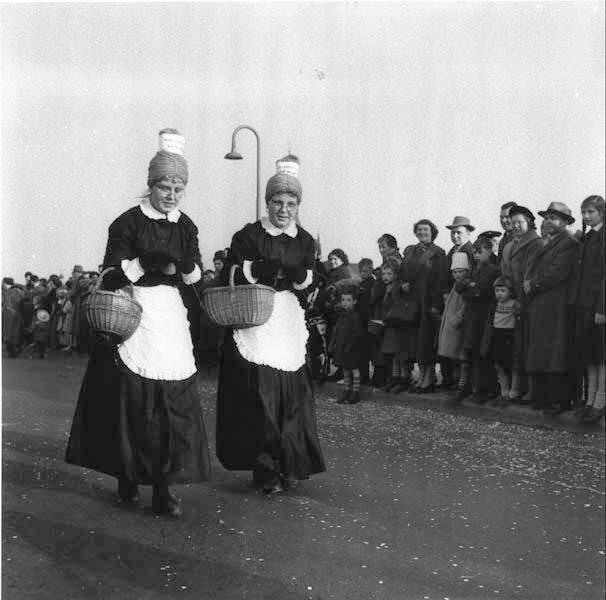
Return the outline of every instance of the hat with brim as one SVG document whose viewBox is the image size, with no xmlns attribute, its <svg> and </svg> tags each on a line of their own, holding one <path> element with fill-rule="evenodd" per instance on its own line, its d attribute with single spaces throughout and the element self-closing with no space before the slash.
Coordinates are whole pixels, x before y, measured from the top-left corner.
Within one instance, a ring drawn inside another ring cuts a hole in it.
<svg viewBox="0 0 606 600">
<path fill-rule="evenodd" d="M 445 227 L 451 230 L 456 228 L 462 226 L 466 227 L 469 231 L 474 231 L 475 227 L 471 225 L 469 218 L 464 216 L 455 216 L 451 225 L 448 225 Z"/>
<path fill-rule="evenodd" d="M 496 237 L 500 237 L 502 234 L 502 232 L 488 230 L 490 231 L 486 231 L 479 234 L 478 238 L 484 237 L 482 238 L 489 238 L 491 239 Z"/>
<path fill-rule="evenodd" d="M 511 208 L 509 212 L 509 216 L 511 217 L 516 214 L 520 214 L 524 216 L 530 220 L 534 220 L 535 218 L 534 214 L 527 208 L 523 206 L 518 205 Z"/>
<path fill-rule="evenodd" d="M 575 219 L 572 216 L 570 208 L 566 204 L 559 202 L 551 202 L 545 211 L 538 211 L 538 213 L 541 217 L 545 217 L 549 213 L 558 215 L 563 219 L 569 224 L 575 223 Z"/>
</svg>

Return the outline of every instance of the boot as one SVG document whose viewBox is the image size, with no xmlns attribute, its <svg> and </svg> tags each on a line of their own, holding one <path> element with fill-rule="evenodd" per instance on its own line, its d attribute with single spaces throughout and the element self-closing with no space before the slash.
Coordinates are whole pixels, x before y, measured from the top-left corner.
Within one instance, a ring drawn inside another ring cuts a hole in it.
<svg viewBox="0 0 606 600">
<path fill-rule="evenodd" d="M 393 394 L 398 394 L 404 391 L 408 390 L 409 386 L 410 380 L 406 378 L 399 378 L 396 383 L 389 391 Z"/>
<path fill-rule="evenodd" d="M 359 391 L 352 391 L 349 397 L 348 402 L 350 404 L 356 404 L 360 402 L 361 400 Z"/>
<path fill-rule="evenodd" d="M 396 386 L 399 382 L 398 378 L 391 377 L 387 382 L 386 385 L 381 388 L 382 391 L 387 392 L 391 392 L 392 388 Z"/>
<path fill-rule="evenodd" d="M 182 511 L 179 499 L 172 494 L 171 494 L 167 485 L 153 485 L 152 505 L 152 509 L 155 514 L 165 516 L 172 518 L 178 518 L 182 515 Z"/>
<path fill-rule="evenodd" d="M 352 394 L 352 390 L 348 389 L 345 389 L 341 394 L 341 395 L 337 401 L 337 403 L 342 404 L 348 403 L 350 400 L 350 395 Z"/>
<path fill-rule="evenodd" d="M 140 496 L 138 490 L 137 484 L 132 482 L 125 478 L 118 478 L 118 494 L 120 501 L 125 504 L 136 505 L 140 500 Z"/>
</svg>

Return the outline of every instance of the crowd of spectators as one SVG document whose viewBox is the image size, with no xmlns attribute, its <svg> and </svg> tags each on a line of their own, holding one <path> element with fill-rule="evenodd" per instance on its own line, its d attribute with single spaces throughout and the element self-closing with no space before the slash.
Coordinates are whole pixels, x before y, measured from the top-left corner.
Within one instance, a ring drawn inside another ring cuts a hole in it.
<svg viewBox="0 0 606 600">
<path fill-rule="evenodd" d="M 501 231 L 487 231 L 477 234 L 468 216 L 455 216 L 448 226 L 452 246 L 447 252 L 435 243 L 440 229 L 431 221 L 423 218 L 411 226 L 418 243 L 400 250 L 395 236 L 385 232 L 377 241 L 382 264 L 375 266 L 369 257 L 351 266 L 343 248 L 332 249 L 324 263 L 317 239 L 314 283 L 300 295 L 309 327 L 308 366 L 318 384 L 330 379 L 345 382 L 339 403 L 358 403 L 362 386 L 372 386 L 393 394 L 432 394 L 440 388 L 448 392 L 453 407 L 468 399 L 476 403 L 523 404 L 552 415 L 573 409 L 580 423 L 596 423 L 604 414 L 604 198 L 592 195 L 581 203 L 582 230 L 574 229 L 575 218 L 567 205 L 556 201 L 537 214 L 543 219 L 537 232 L 536 216 L 527 208 L 510 201 L 500 208 Z M 28 272 L 23 284 L 5 276 L 2 287 L 2 338 L 9 356 L 45 357 L 52 349 L 86 354 L 94 339 L 84 316 L 84 302 L 96 285 L 100 271 L 85 271 L 77 264 L 68 280 L 54 274 L 45 279 Z M 192 329 L 198 362 L 216 361 L 224 331 L 198 310 L 199 321 Z M 213 269 L 203 269 L 203 279 L 197 287 L 198 296 L 206 286 L 227 285 L 230 262 L 227 248 L 213 254 Z"/>
</svg>

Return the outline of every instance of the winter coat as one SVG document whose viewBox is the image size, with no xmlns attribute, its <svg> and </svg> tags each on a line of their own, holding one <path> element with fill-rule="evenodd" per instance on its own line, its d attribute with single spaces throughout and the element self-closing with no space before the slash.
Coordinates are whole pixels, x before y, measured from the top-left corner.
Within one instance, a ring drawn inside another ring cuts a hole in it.
<svg viewBox="0 0 606 600">
<path fill-rule="evenodd" d="M 23 292 L 19 287 L 13 286 L 5 291 L 3 296 L 2 313 L 2 341 L 7 344 L 18 346 L 22 343 L 23 337 L 23 321 L 21 309 L 21 303 L 23 296 Z"/>
<path fill-rule="evenodd" d="M 447 297 L 440 325 L 438 344 L 438 355 L 444 357 L 456 360 L 464 360 L 466 357 L 463 347 L 463 320 L 465 308 L 465 301 L 462 295 L 453 287 Z"/>
<path fill-rule="evenodd" d="M 446 260 L 445 250 L 432 243 L 425 247 L 420 244 L 405 247 L 400 273 L 400 279 L 411 284 L 411 292 L 419 304 L 419 319 L 417 339 L 416 359 L 421 363 L 429 363 L 434 361 L 436 357 L 437 335 L 439 328 L 439 315 L 442 311 L 443 303 L 440 279 L 445 268 Z"/>
<path fill-rule="evenodd" d="M 330 347 L 331 354 L 335 364 L 346 369 L 358 369 L 361 363 L 364 349 L 363 347 L 366 332 L 362 322 L 362 318 L 356 310 L 348 310 L 340 313 L 333 332 Z"/>
<path fill-rule="evenodd" d="M 569 302 L 574 282 L 575 269 L 578 265 L 579 243 L 564 230 L 554 237 L 530 260 L 525 279 L 530 281 L 530 291 L 526 296 L 527 301 L 525 337 L 526 371 L 530 373 L 562 373 L 568 371 L 570 364 L 569 345 L 571 333 L 570 310 Z"/>
<path fill-rule="evenodd" d="M 479 357 L 482 339 L 487 318 L 494 295 L 493 284 L 499 273 L 498 267 L 491 263 L 486 264 L 478 264 L 474 269 L 468 285 L 461 292 L 466 304 L 463 319 L 463 345 L 465 349 L 471 351 L 473 356 Z"/>
<path fill-rule="evenodd" d="M 512 282 L 515 296 L 522 303 L 524 297 L 523 286 L 524 277 L 529 263 L 544 245 L 543 241 L 535 230 L 530 230 L 517 239 L 513 239 L 507 244 L 503 250 L 501 264 L 501 271 L 503 276 L 507 278 Z"/>
</svg>

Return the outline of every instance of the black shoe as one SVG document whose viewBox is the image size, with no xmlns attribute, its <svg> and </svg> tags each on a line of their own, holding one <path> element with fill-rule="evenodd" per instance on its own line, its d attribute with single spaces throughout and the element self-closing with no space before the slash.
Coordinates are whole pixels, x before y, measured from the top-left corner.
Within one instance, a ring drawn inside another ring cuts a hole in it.
<svg viewBox="0 0 606 600">
<path fill-rule="evenodd" d="M 182 510 L 180 500 L 169 492 L 168 489 L 161 492 L 158 488 L 154 487 L 152 499 L 152 509 L 155 514 L 172 518 L 179 518 L 182 514 Z"/>
<path fill-rule="evenodd" d="M 342 404 L 348 403 L 350 398 L 351 393 L 352 395 L 352 390 L 344 390 L 341 395 L 337 401 L 337 403 Z"/>
<path fill-rule="evenodd" d="M 140 500 L 140 496 L 138 490 L 137 484 L 133 483 L 128 480 L 120 478 L 118 481 L 118 495 L 121 503 L 132 505 L 136 505 Z"/>
<path fill-rule="evenodd" d="M 396 379 L 392 378 L 387 381 L 387 382 L 381 389 L 381 391 L 387 392 L 391 392 L 391 390 L 400 382 Z"/>
<path fill-rule="evenodd" d="M 486 403 L 488 399 L 485 395 L 477 393 L 473 393 L 469 398 L 469 400 L 475 404 L 482 405 Z"/>
<path fill-rule="evenodd" d="M 470 387 L 468 386 L 465 386 L 457 388 L 457 393 L 455 397 L 455 399 L 459 402 L 471 395 L 472 391 Z"/>
<path fill-rule="evenodd" d="M 262 492 L 266 495 L 273 495 L 281 493 L 285 491 L 285 487 L 279 477 L 276 476 L 274 479 L 265 483 L 262 488 Z"/>
<path fill-rule="evenodd" d="M 542 410 L 545 415 L 556 416 L 566 411 L 568 409 L 564 406 L 557 405 L 553 406 L 547 407 Z"/>
<path fill-rule="evenodd" d="M 360 402 L 361 400 L 359 391 L 352 391 L 349 397 L 347 402 L 350 404 L 356 404 Z"/>
<path fill-rule="evenodd" d="M 423 387 L 417 386 L 414 393 L 419 394 L 427 394 L 434 393 L 435 391 L 435 384 L 431 384 L 425 387 Z"/>
<path fill-rule="evenodd" d="M 597 409 L 593 407 L 587 407 L 588 411 L 579 419 L 581 423 L 586 424 L 593 424 L 599 422 L 602 417 L 604 413 L 604 409 Z"/>
<path fill-rule="evenodd" d="M 407 380 L 400 380 L 390 389 L 390 393 L 397 394 L 398 394 L 404 391 L 407 391 L 409 387 L 409 381 Z"/>
</svg>

